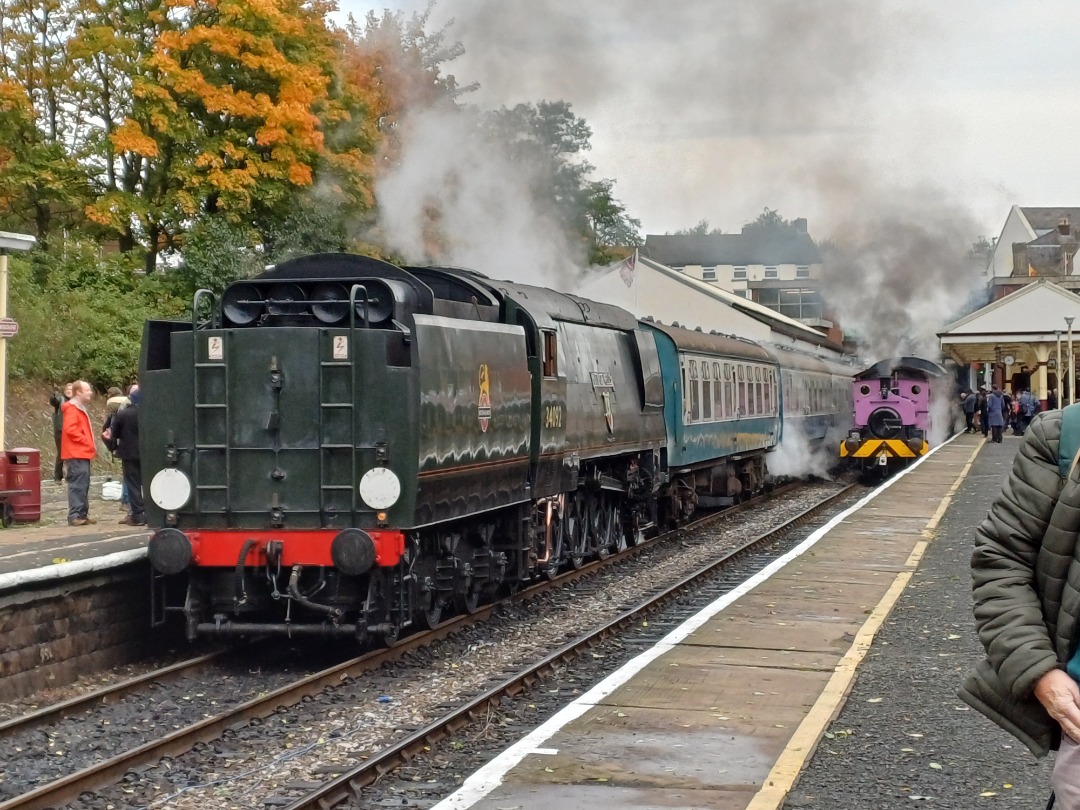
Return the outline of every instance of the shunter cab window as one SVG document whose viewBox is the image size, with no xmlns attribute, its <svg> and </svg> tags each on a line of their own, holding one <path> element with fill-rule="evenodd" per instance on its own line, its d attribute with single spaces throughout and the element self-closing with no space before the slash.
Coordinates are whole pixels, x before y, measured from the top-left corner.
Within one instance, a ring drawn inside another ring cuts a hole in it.
<svg viewBox="0 0 1080 810">
<path fill-rule="evenodd" d="M 543 376 L 548 377 L 556 377 L 558 368 L 557 357 L 557 346 L 556 333 L 552 331 L 543 331 L 544 356 L 543 361 Z"/>
</svg>

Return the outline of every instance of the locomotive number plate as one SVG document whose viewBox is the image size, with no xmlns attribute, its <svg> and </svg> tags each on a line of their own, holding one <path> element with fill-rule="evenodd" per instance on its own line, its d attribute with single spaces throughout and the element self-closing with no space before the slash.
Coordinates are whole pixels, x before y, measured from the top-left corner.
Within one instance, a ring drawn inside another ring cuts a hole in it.
<svg viewBox="0 0 1080 810">
<path fill-rule="evenodd" d="M 544 426 L 546 429 L 559 428 L 563 427 L 563 408 L 559 405 L 548 405 L 544 407 Z"/>
</svg>

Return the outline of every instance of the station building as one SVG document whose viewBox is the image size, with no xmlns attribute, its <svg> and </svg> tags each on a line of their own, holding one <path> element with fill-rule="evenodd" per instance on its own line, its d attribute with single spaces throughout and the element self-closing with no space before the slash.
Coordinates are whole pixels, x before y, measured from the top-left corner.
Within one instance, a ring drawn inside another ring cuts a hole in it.
<svg viewBox="0 0 1080 810">
<path fill-rule="evenodd" d="M 1080 223 L 1080 207 L 1026 207 L 1013 205 L 995 242 L 984 273 L 988 305 L 946 326 L 938 335 L 943 353 L 969 369 L 966 387 L 972 390 L 996 384 L 1012 394 L 1028 388 L 1046 405 L 1049 398 L 1061 406 L 1078 399 L 1069 387 L 1076 384 L 1075 363 L 1080 352 L 1080 279 L 1074 259 L 1078 248 L 1077 227 Z M 1072 376 L 1065 370 L 1074 368 Z"/>
<path fill-rule="evenodd" d="M 791 228 L 753 229 L 733 234 L 686 234 L 648 235 L 640 252 L 643 257 L 683 275 L 740 298 L 746 299 L 817 330 L 836 343 L 843 342 L 843 335 L 822 298 L 820 287 L 822 259 L 819 249 L 807 232 L 807 219 L 792 220 Z"/>
</svg>

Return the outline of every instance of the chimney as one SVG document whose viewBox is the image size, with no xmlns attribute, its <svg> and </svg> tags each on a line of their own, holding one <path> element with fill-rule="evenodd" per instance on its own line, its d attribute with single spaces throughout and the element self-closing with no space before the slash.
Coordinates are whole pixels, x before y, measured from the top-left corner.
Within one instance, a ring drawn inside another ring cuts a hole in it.
<svg viewBox="0 0 1080 810">
<path fill-rule="evenodd" d="M 792 221 L 793 228 L 798 231 L 803 233 L 807 233 L 807 218 L 798 218 Z"/>
<path fill-rule="evenodd" d="M 1059 233 L 1064 236 L 1068 236 L 1070 232 L 1070 221 L 1067 215 L 1059 219 L 1058 228 Z"/>
</svg>

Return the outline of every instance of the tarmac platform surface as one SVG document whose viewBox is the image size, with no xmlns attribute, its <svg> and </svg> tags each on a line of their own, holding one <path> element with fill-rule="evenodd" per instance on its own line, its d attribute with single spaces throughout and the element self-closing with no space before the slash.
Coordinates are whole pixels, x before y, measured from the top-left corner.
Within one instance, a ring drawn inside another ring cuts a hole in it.
<svg viewBox="0 0 1080 810">
<path fill-rule="evenodd" d="M 972 808 L 985 806 L 1044 807 L 1049 793 L 1049 764 L 1037 762 L 1021 745 L 961 703 L 954 691 L 982 653 L 974 633 L 968 567 L 974 530 L 998 492 L 1021 440 L 1011 437 L 1002 445 L 984 443 L 981 436 L 960 435 L 811 537 L 758 578 L 718 601 L 468 778 L 438 809 L 592 810 L 596 808 L 718 808 L 725 810 L 780 808 L 900 808 L 922 801 L 933 807 Z"/>
</svg>

